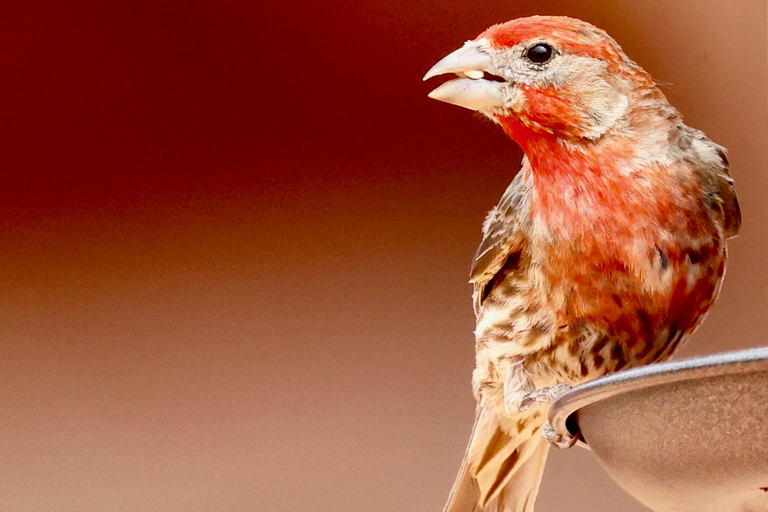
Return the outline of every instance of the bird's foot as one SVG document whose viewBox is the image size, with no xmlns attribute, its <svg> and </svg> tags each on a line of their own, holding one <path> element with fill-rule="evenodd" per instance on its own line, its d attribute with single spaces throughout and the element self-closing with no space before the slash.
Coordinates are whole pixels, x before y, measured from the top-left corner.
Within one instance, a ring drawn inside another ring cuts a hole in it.
<svg viewBox="0 0 768 512">
<path fill-rule="evenodd" d="M 550 423 L 545 423 L 542 429 L 542 435 L 552 445 L 560 449 L 567 449 L 572 447 L 577 442 L 577 437 L 573 436 L 569 433 L 562 435 L 556 432 Z"/>
<path fill-rule="evenodd" d="M 530 392 L 520 401 L 520 410 L 525 410 L 542 403 L 552 403 L 573 388 L 568 383 L 561 383 L 553 386 Z"/>
</svg>

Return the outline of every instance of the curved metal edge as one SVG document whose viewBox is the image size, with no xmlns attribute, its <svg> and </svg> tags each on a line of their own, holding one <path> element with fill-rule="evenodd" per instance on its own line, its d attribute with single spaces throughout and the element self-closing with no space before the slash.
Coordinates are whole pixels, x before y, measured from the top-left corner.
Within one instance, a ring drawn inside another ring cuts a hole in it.
<svg viewBox="0 0 768 512">
<path fill-rule="evenodd" d="M 623 393 L 646 388 L 657 385 L 707 377 L 768 369 L 768 347 L 756 348 L 654 364 L 622 371 L 588 382 L 574 388 L 555 401 L 550 408 L 548 418 L 549 422 L 556 433 L 565 436 L 578 436 L 579 432 L 568 428 L 568 423 L 578 426 L 575 420 L 568 419 L 581 408 L 603 399 Z M 579 441 L 580 446 L 589 448 L 583 441 Z"/>
</svg>

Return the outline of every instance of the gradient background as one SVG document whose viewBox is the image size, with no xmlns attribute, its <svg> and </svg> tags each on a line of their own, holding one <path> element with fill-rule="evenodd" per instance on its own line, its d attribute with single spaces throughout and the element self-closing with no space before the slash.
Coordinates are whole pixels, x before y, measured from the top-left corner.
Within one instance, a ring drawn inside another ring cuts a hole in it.
<svg viewBox="0 0 768 512">
<path fill-rule="evenodd" d="M 466 279 L 482 221 L 516 171 L 522 154 L 499 130 L 462 109 L 428 100 L 421 76 L 435 62 L 492 23 L 531 13 L 577 15 L 609 31 L 630 55 L 653 74 L 688 121 L 728 148 L 744 218 L 720 301 L 684 353 L 692 355 L 766 344 L 768 329 L 768 203 L 766 87 L 766 4 L 758 0 L 472 2 L 364 0 L 320 2 L 75 2 L 5 2 L 0 13 L 0 511 L 129 511 L 424 512 L 441 510 L 459 464 L 472 423 L 473 318 Z M 537 511 L 643 510 L 605 476 L 587 450 L 552 453 Z"/>
</svg>

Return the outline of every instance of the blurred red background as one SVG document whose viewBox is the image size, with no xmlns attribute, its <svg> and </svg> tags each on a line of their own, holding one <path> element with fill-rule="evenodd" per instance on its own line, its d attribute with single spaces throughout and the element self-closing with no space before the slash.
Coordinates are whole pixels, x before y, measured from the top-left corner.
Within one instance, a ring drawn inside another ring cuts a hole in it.
<svg viewBox="0 0 768 512">
<path fill-rule="evenodd" d="M 316 2 L 77 2 L 12 2 L 0 7 L 0 248 L 0 511 L 43 511 L 440 511 L 457 470 L 472 423 L 473 317 L 466 278 L 482 220 L 517 170 L 522 153 L 499 130 L 464 110 L 427 99 L 421 77 L 432 64 L 492 23 L 530 14 L 565 14 L 585 19 L 611 32 L 629 54 L 665 85 L 664 90 L 690 123 L 727 147 L 744 215 L 743 234 L 731 245 L 732 259 L 721 299 L 683 354 L 692 355 L 767 344 L 768 208 L 765 2 L 755 0 L 654 2 L 650 0 L 502 2 L 392 2 L 380 0 Z M 644 510 L 610 482 L 586 450 L 553 453 L 537 510 Z"/>
</svg>

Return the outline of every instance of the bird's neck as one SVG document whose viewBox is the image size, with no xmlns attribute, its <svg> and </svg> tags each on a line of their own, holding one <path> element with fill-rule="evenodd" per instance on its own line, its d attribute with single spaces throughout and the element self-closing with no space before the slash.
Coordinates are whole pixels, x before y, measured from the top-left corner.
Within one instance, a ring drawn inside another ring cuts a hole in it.
<svg viewBox="0 0 768 512">
<path fill-rule="evenodd" d="M 593 141 L 584 139 L 578 140 L 571 140 L 560 138 L 550 133 L 534 132 L 526 128 L 518 129 L 514 126 L 505 126 L 505 130 L 521 146 L 531 167 L 535 188 L 542 190 L 549 189 L 557 189 L 562 186 L 583 184 L 586 192 L 590 190 L 599 191 L 602 185 L 615 181 L 624 181 L 625 177 L 632 172 L 631 168 L 635 145 L 627 138 L 616 136 L 606 136 Z"/>
<path fill-rule="evenodd" d="M 614 231 L 619 228 L 626 229 L 630 219 L 645 215 L 657 215 L 647 209 L 653 205 L 640 203 L 640 194 L 634 194 L 638 182 L 631 166 L 634 158 L 634 146 L 626 140 L 617 139 L 605 139 L 582 144 L 575 142 L 566 142 L 547 135 L 517 139 L 524 150 L 529 163 L 533 192 L 531 206 L 531 214 L 552 233 L 557 233 L 564 239 L 588 239 L 602 234 L 609 237 L 620 234 Z M 630 234 L 623 232 L 622 237 Z"/>
</svg>

